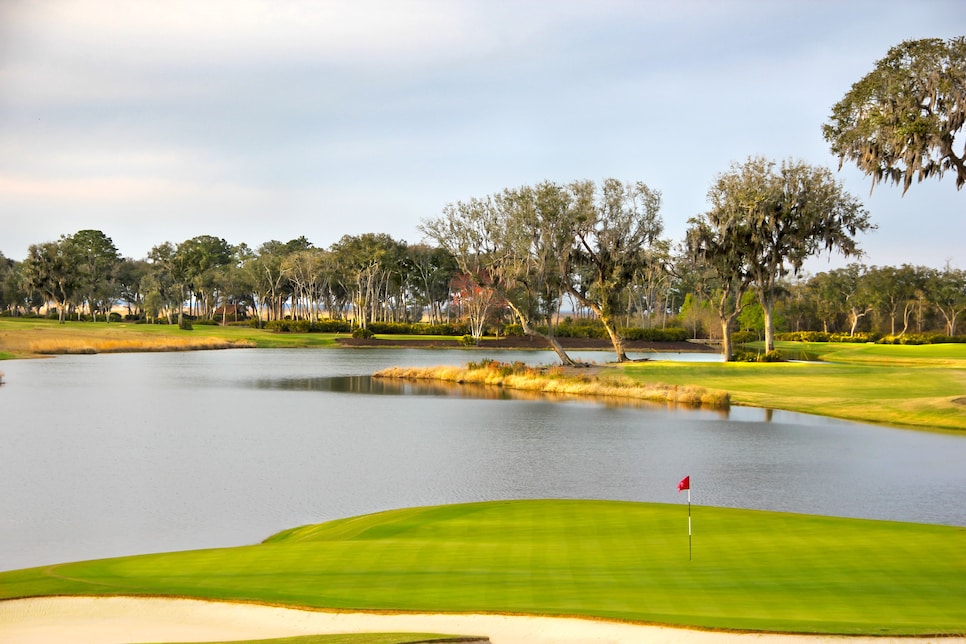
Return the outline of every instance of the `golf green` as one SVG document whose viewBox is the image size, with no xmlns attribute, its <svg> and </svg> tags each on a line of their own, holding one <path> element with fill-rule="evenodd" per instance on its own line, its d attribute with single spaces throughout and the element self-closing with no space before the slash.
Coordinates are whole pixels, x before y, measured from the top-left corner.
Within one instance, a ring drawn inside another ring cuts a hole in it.
<svg viewBox="0 0 966 644">
<path fill-rule="evenodd" d="M 446 612 L 487 612 L 589 616 L 712 628 L 843 634 L 963 634 L 966 628 L 966 528 L 848 519 L 693 506 L 693 539 L 689 559 L 688 506 L 605 501 L 535 500 L 479 503 L 397 510 L 287 530 L 255 546 L 127 557 L 0 573 L 0 598 L 51 595 L 167 595 L 242 600 L 314 607 Z"/>
</svg>

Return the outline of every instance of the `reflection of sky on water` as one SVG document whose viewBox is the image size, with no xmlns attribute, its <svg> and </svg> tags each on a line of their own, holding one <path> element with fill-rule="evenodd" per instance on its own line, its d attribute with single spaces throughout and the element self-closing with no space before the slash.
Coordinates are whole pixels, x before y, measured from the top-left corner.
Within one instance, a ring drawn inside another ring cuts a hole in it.
<svg viewBox="0 0 966 644">
<path fill-rule="evenodd" d="M 242 350 L 172 354 L 122 354 L 5 362 L 6 383 L 0 390 L 0 569 L 122 554 L 252 543 L 291 526 L 399 507 L 509 498 L 599 498 L 680 503 L 676 482 L 690 474 L 694 504 L 966 525 L 966 437 L 877 427 L 781 412 L 736 407 L 728 412 L 671 409 L 662 404 L 624 404 L 526 397 L 499 388 L 431 386 L 372 381 L 367 374 L 398 364 L 421 366 L 466 363 L 469 354 L 456 350 Z M 554 358 L 527 352 L 500 352 L 495 359 L 551 363 Z"/>
</svg>

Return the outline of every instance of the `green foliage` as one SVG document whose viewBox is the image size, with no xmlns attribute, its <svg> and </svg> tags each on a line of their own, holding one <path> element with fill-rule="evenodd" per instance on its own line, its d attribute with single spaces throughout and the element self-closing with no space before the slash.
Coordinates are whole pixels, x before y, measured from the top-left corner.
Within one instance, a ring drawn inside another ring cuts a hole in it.
<svg viewBox="0 0 966 644">
<path fill-rule="evenodd" d="M 621 336 L 627 341 L 676 342 L 687 341 L 690 336 L 687 330 L 679 327 L 659 328 L 647 328 L 629 327 L 619 329 Z M 554 335 L 559 338 L 607 339 L 609 337 L 604 326 L 598 323 L 580 324 L 564 323 L 555 328 Z M 519 325 L 512 324 L 504 326 L 504 335 L 518 337 L 524 335 L 523 328 Z M 547 326 L 538 326 L 537 330 L 542 333 L 547 333 Z"/>
<path fill-rule="evenodd" d="M 419 335 L 442 336 L 460 336 L 470 332 L 466 324 L 438 324 L 416 323 L 384 322 L 370 322 L 368 326 L 374 333 L 382 335 Z"/>
<path fill-rule="evenodd" d="M 755 351 L 741 349 L 737 349 L 732 352 L 732 362 L 758 362 L 759 360 L 760 353 Z"/>
<path fill-rule="evenodd" d="M 191 321 L 187 317 L 183 317 L 179 322 L 178 326 L 180 330 L 184 331 L 188 331 L 193 330 L 193 325 Z"/>
<path fill-rule="evenodd" d="M 636 341 L 663 342 L 680 342 L 687 341 L 690 336 L 687 330 L 679 327 L 671 327 L 667 328 L 625 328 L 620 330 L 625 340 Z"/>
<path fill-rule="evenodd" d="M 353 329 L 351 334 L 353 338 L 362 339 L 367 339 L 372 338 L 375 334 L 371 329 L 364 327 L 358 327 Z"/>
<path fill-rule="evenodd" d="M 265 328 L 271 331 L 283 333 L 349 333 L 352 331 L 351 324 L 347 321 L 342 320 L 324 319 L 315 321 L 303 320 L 282 319 L 284 320 L 271 320 L 265 323 Z M 255 324 L 257 327 L 257 320 Z"/>
<path fill-rule="evenodd" d="M 737 331 L 732 334 L 732 342 L 736 345 L 744 344 L 754 342 L 760 340 L 759 334 L 752 331 Z"/>
<path fill-rule="evenodd" d="M 905 41 L 891 48 L 885 57 L 877 62 L 874 70 L 854 84 L 842 100 L 833 106 L 830 121 L 823 126 L 823 135 L 841 164 L 847 159 L 872 178 L 873 187 L 882 180 L 903 186 L 904 194 L 913 183 L 933 176 L 942 177 L 947 170 L 955 174 L 957 190 L 966 184 L 966 168 L 961 157 L 956 156 L 953 142 L 966 120 L 966 37 L 959 36 L 946 41 L 936 38 Z"/>
<path fill-rule="evenodd" d="M 732 362 L 752 362 L 767 363 L 782 362 L 786 360 L 784 356 L 779 350 L 774 350 L 763 353 L 751 350 L 737 350 L 732 353 Z"/>
<path fill-rule="evenodd" d="M 777 335 L 777 339 L 782 341 L 805 342 L 830 342 L 830 336 L 827 332 L 811 331 L 799 331 L 797 332 L 788 332 Z"/>
<path fill-rule="evenodd" d="M 952 336 L 937 334 L 905 334 L 893 336 L 885 336 L 878 339 L 876 343 L 883 344 L 908 345 L 943 344 L 953 344 L 966 343 L 966 336 Z"/>
<path fill-rule="evenodd" d="M 566 321 L 556 327 L 554 331 L 554 335 L 561 338 L 590 338 L 603 339 L 609 337 L 605 327 L 598 322 L 587 322 L 575 323 Z M 546 333 L 548 329 L 544 326 L 540 326 L 542 332 Z"/>
</svg>

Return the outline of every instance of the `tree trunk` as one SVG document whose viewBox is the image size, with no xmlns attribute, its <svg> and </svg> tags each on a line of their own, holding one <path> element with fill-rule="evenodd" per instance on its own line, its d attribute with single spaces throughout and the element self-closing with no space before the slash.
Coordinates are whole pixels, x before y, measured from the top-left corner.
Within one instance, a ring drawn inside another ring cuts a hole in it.
<svg viewBox="0 0 966 644">
<path fill-rule="evenodd" d="M 722 350 L 724 362 L 732 362 L 732 339 L 731 335 L 732 319 L 728 318 L 729 319 L 720 319 L 722 334 Z"/>
<path fill-rule="evenodd" d="M 774 350 L 774 336 L 772 314 L 772 301 L 761 301 L 763 312 L 765 343 L 765 352 L 767 353 Z"/>
<path fill-rule="evenodd" d="M 625 362 L 629 360 L 625 352 L 623 341 L 623 339 L 620 335 L 608 316 L 600 315 L 599 318 L 609 336 L 615 351 L 617 362 Z"/>
<path fill-rule="evenodd" d="M 519 321 L 524 332 L 529 337 L 537 337 L 545 339 L 561 361 L 564 366 L 577 366 L 577 364 L 566 352 L 555 337 L 540 332 L 532 328 L 529 322 L 513 304 L 507 299 L 507 303 Z"/>
</svg>

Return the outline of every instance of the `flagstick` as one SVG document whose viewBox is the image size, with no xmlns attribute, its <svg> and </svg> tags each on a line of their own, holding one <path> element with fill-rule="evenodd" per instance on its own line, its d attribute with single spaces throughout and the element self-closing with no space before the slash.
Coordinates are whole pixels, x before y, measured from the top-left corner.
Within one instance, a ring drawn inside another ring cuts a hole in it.
<svg viewBox="0 0 966 644">
<path fill-rule="evenodd" d="M 687 491 L 688 495 L 688 518 L 689 540 L 689 562 L 692 558 L 692 531 L 691 508 L 691 503 L 690 486 Z"/>
</svg>

